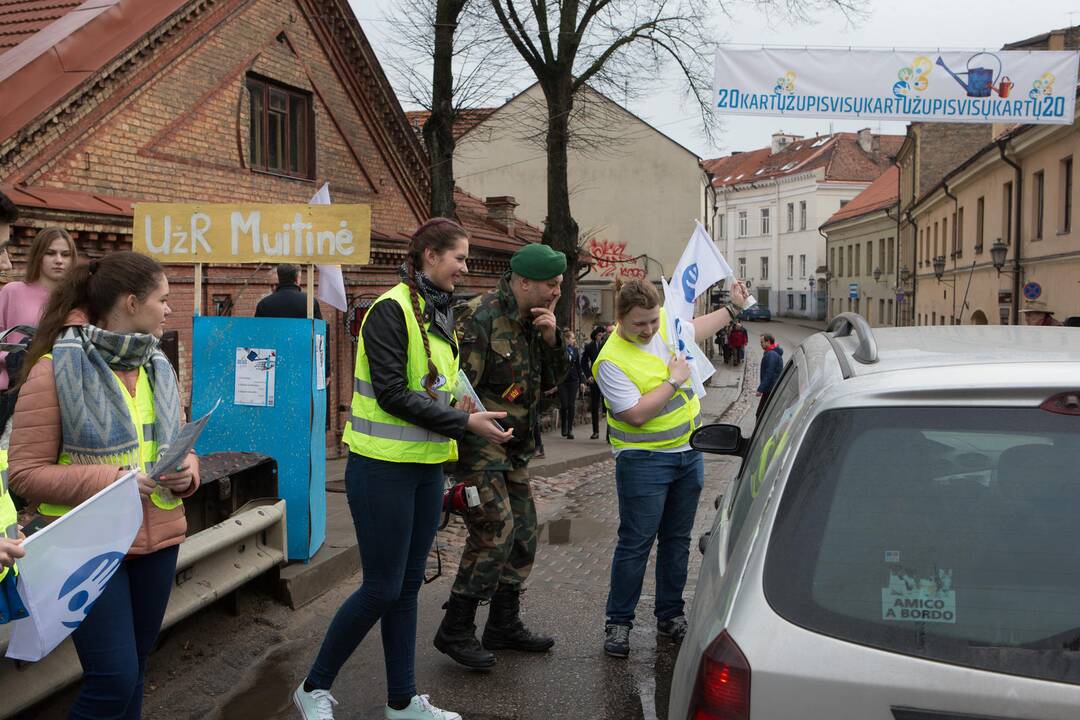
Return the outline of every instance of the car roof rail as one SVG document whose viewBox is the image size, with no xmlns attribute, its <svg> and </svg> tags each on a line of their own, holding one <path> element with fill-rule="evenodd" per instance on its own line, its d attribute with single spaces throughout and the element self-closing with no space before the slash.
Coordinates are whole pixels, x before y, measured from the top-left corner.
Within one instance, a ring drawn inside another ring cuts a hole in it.
<svg viewBox="0 0 1080 720">
<path fill-rule="evenodd" d="M 871 327 L 865 318 L 856 313 L 846 312 L 834 317 L 827 326 L 826 332 L 833 333 L 833 337 L 848 337 L 854 331 L 858 340 L 858 346 L 853 355 L 854 359 L 863 364 L 873 364 L 878 362 L 877 344 Z"/>
</svg>

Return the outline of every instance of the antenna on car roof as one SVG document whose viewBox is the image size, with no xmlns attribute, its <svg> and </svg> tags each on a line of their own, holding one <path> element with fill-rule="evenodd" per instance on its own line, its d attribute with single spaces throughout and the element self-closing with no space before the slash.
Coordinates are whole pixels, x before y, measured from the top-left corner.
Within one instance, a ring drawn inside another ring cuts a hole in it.
<svg viewBox="0 0 1080 720">
<path fill-rule="evenodd" d="M 858 340 L 858 346 L 853 356 L 855 360 L 863 364 L 873 364 L 879 361 L 876 340 L 871 327 L 864 317 L 856 313 L 846 312 L 835 316 L 826 328 L 826 332 L 833 333 L 833 337 L 848 337 L 854 331 Z"/>
</svg>

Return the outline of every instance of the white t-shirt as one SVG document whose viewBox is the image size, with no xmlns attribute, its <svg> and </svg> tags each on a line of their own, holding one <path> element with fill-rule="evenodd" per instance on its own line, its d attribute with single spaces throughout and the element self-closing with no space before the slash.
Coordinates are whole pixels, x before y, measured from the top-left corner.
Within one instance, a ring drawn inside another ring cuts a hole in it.
<svg viewBox="0 0 1080 720">
<path fill-rule="evenodd" d="M 620 368 L 610 361 L 600 361 L 597 371 L 597 383 L 611 412 L 617 414 L 632 408 L 640 401 L 642 395 L 638 388 Z M 667 365 L 674 355 L 658 332 L 651 339 L 648 345 L 636 345 L 641 349 L 654 355 Z M 691 449 L 688 443 L 680 447 L 654 451 L 669 453 L 683 452 Z M 691 339 L 696 341 L 693 323 L 687 323 L 687 329 Z M 621 449 L 615 449 L 613 454 L 618 455 Z"/>
</svg>

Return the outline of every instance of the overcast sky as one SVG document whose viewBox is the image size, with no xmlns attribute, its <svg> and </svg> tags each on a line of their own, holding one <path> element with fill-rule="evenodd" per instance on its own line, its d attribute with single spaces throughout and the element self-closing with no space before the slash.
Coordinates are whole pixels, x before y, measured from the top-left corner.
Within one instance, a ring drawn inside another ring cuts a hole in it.
<svg viewBox="0 0 1080 720">
<path fill-rule="evenodd" d="M 925 4 L 878 0 L 867 1 L 867 17 L 853 26 L 837 12 L 821 13 L 814 24 L 793 25 L 766 18 L 751 7 L 752 0 L 728 1 L 734 17 L 715 30 L 723 42 L 767 45 L 888 47 L 948 49 L 1000 48 L 1003 44 L 1080 23 L 1080 4 L 1075 0 L 946 0 Z M 629 109 L 702 157 L 715 157 L 737 150 L 747 150 L 769 145 L 771 133 L 781 130 L 806 135 L 836 131 L 853 131 L 865 126 L 865 122 L 757 117 L 726 117 L 715 147 L 708 144 L 702 132 L 700 117 L 691 106 L 684 104 L 679 90 L 659 91 L 648 98 L 630 102 Z M 382 56 L 393 35 L 383 16 L 395 0 L 349 0 L 377 54 Z M 894 121 L 874 124 L 873 130 L 901 134 L 905 125 Z M 510 88 L 509 96 L 531 84 L 530 75 L 522 72 L 519 86 Z M 677 76 L 671 74 L 671 87 L 678 87 Z"/>
</svg>

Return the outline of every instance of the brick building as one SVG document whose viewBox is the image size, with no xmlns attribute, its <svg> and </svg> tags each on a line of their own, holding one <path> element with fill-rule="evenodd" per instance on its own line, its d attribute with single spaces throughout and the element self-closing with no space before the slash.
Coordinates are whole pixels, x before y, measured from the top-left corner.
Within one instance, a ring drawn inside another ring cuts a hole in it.
<svg viewBox="0 0 1080 720">
<path fill-rule="evenodd" d="M 345 270 L 346 290 L 352 304 L 362 307 L 395 282 L 409 232 L 427 217 L 429 182 L 424 154 L 355 16 L 345 0 L 109 0 L 89 4 L 49 0 L 0 0 L 0 155 L 0 189 L 19 206 L 21 217 L 13 232 L 12 253 L 17 269 L 37 229 L 57 224 L 74 233 L 81 254 L 91 258 L 130 246 L 133 202 L 307 202 L 323 182 L 329 182 L 334 202 L 372 205 L 372 252 L 370 265 Z M 514 248 L 540 237 L 539 231 L 506 213 L 506 199 L 492 199 L 490 210 L 482 201 L 460 193 L 459 217 L 473 236 L 468 286 L 458 290 L 467 296 L 493 286 Z M 203 313 L 251 316 L 258 300 L 273 288 L 272 266 L 224 265 L 206 268 L 202 301 Z M 168 328 L 179 333 L 179 373 L 186 392 L 190 384 L 190 343 L 194 285 L 192 267 L 169 267 L 173 312 Z M 324 305 L 334 376 L 328 402 L 333 409 L 349 404 L 354 347 L 342 314 Z M 328 443 L 335 452 L 346 415 L 338 411 L 328 427 Z"/>
</svg>

